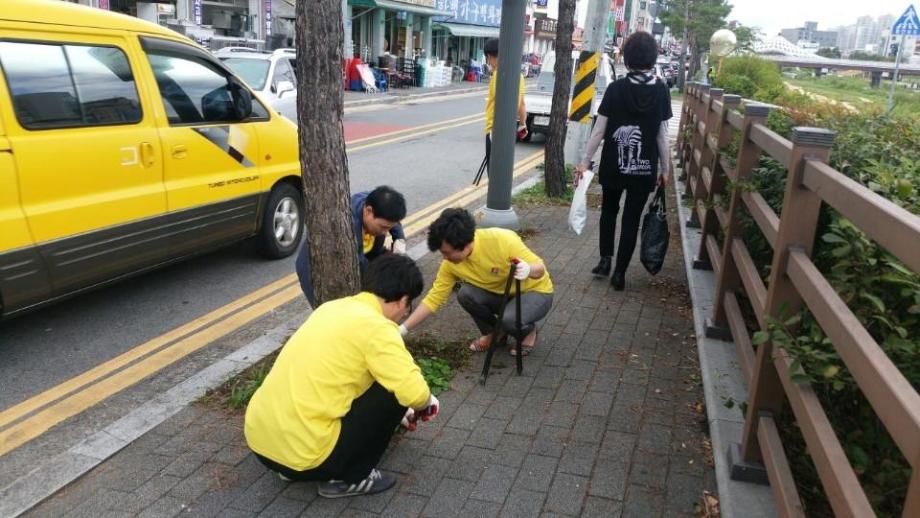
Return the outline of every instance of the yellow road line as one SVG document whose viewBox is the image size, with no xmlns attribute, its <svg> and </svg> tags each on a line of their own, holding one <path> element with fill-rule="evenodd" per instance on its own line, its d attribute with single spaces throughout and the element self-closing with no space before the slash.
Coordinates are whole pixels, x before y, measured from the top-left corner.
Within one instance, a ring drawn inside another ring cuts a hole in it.
<svg viewBox="0 0 920 518">
<path fill-rule="evenodd" d="M 436 122 L 404 129 L 384 133 L 380 134 L 347 141 L 345 145 L 353 145 L 382 138 L 391 137 L 400 134 L 425 130 L 432 128 L 436 128 L 443 125 L 466 120 L 475 119 L 480 119 L 484 118 L 484 113 L 475 114 Z"/>
<path fill-rule="evenodd" d="M 470 120 L 423 130 L 381 141 L 377 141 L 367 144 L 350 148 L 346 148 L 346 152 L 354 152 L 387 144 L 408 140 L 428 133 L 455 128 L 476 123 L 484 120 L 484 116 L 477 116 L 477 118 Z"/>
<path fill-rule="evenodd" d="M 289 275 L 242 297 L 230 303 L 138 346 L 87 371 L 10 408 L 0 412 L 0 428 L 36 410 L 117 370 L 173 341 L 197 331 L 271 293 L 285 287 L 297 277 L 293 275 Z"/>
<path fill-rule="evenodd" d="M 422 230 L 441 214 L 438 208 L 450 206 L 464 206 L 486 193 L 488 179 L 482 181 L 478 187 L 470 186 L 461 191 L 462 195 L 458 197 L 455 196 L 450 200 L 441 204 L 427 215 L 407 225 L 404 225 L 404 231 L 407 236 Z M 530 170 L 543 159 L 544 151 L 538 151 L 515 166 L 513 173 L 513 179 Z"/>
<path fill-rule="evenodd" d="M 277 307 L 301 296 L 300 286 L 295 283 L 278 293 L 260 301 L 235 314 L 233 318 L 225 319 L 208 328 L 183 339 L 166 349 L 159 351 L 143 361 L 133 365 L 95 384 L 91 390 L 85 390 L 78 393 L 44 409 L 30 418 L 0 432 L 0 456 L 37 437 L 58 423 L 77 414 L 158 371 L 163 368 L 211 343 L 216 339 L 237 329 Z"/>
<path fill-rule="evenodd" d="M 301 291 L 295 274 L 290 274 L 205 315 L 155 338 L 0 413 L 0 456 L 39 436 L 52 427 L 127 388 L 276 308 L 300 296 Z M 439 208 L 447 206 L 463 206 L 484 194 L 488 179 L 476 187 L 470 186 L 414 214 L 405 221 L 410 225 L 405 227 L 407 238 L 425 228 L 439 213 Z M 528 171 L 542 159 L 544 151 L 539 151 L 517 163 L 513 173 L 515 177 Z"/>
</svg>

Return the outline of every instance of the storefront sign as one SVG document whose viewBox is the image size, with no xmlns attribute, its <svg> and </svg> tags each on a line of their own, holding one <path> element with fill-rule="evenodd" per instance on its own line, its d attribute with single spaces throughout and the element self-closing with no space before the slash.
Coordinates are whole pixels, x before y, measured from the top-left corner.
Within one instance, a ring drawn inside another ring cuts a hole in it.
<svg viewBox="0 0 920 518">
<path fill-rule="evenodd" d="M 265 30 L 265 34 L 266 40 L 272 33 L 271 27 L 272 21 L 272 0 L 264 0 L 264 8 Z"/>
<path fill-rule="evenodd" d="M 100 9 L 109 10 L 110 8 L 110 4 L 109 0 L 98 0 L 97 7 Z"/>
<path fill-rule="evenodd" d="M 546 8 L 548 5 L 548 0 L 535 0 L 534 5 L 536 6 L 534 7 L 539 7 Z"/>
<path fill-rule="evenodd" d="M 193 0 L 193 15 L 195 24 L 200 25 L 202 24 L 202 0 Z"/>
<path fill-rule="evenodd" d="M 435 21 L 444 21 L 452 23 L 458 23 L 485 26 L 499 27 L 501 22 L 502 0 L 437 0 L 437 7 L 439 10 L 450 11 L 456 14 L 451 17 L 439 17 Z"/>
</svg>

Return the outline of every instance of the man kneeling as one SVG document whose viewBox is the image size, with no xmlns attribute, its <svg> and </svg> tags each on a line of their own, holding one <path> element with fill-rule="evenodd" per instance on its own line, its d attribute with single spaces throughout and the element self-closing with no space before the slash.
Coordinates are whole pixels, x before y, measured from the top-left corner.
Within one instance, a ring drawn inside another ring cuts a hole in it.
<svg viewBox="0 0 920 518">
<path fill-rule="evenodd" d="M 255 393 L 247 408 L 244 433 L 249 446 L 263 464 L 287 480 L 320 481 L 319 496 L 334 498 L 381 492 L 395 485 L 395 475 L 379 471 L 376 467 L 400 421 L 415 409 L 432 417 L 438 413 L 438 404 L 400 336 L 397 323 L 411 307 L 411 301 L 423 291 L 422 273 L 410 258 L 399 255 L 386 255 L 370 263 L 364 277 L 364 291 L 357 295 L 328 302 L 317 308 L 283 348 L 261 387 Z"/>
</svg>

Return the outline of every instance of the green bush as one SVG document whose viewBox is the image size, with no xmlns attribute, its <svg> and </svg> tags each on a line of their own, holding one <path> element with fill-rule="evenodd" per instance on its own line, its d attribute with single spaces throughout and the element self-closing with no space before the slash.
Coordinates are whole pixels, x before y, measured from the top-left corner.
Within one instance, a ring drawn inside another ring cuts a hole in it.
<svg viewBox="0 0 920 518">
<path fill-rule="evenodd" d="M 774 97 L 783 93 L 784 87 L 779 68 L 774 63 L 755 56 L 738 56 L 726 58 L 723 62 L 719 73 L 713 82 L 716 87 L 722 88 L 728 93 L 734 94 L 751 99 L 755 98 L 768 102 Z"/>
</svg>

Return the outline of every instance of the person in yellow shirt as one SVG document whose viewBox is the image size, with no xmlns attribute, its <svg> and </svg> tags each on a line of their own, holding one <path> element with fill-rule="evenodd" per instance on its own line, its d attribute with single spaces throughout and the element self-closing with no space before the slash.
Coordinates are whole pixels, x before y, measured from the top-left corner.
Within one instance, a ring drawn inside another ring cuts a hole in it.
<svg viewBox="0 0 920 518">
<path fill-rule="evenodd" d="M 485 41 L 484 46 L 485 59 L 492 72 L 490 80 L 485 112 L 486 154 L 484 162 L 488 168 L 491 154 L 491 136 L 494 120 L 497 74 L 499 59 L 499 41 L 496 37 Z M 523 74 L 521 74 L 520 79 L 518 102 L 518 139 L 525 139 L 527 132 L 527 116 L 524 98 L 526 86 Z"/>
<path fill-rule="evenodd" d="M 502 316 L 498 314 L 512 259 L 517 259 L 514 277 L 521 281 L 521 322 L 523 327 L 522 338 L 522 354 L 528 354 L 535 344 L 537 336 L 535 324 L 547 315 L 552 306 L 553 296 L 553 284 L 542 260 L 525 245 L 518 234 L 510 230 L 497 228 L 476 229 L 475 219 L 463 208 L 451 208 L 444 211 L 430 226 L 427 245 L 431 251 L 438 251 L 444 256 L 433 285 L 421 303 L 399 328 L 404 337 L 409 331 L 433 314 L 446 302 L 456 282 L 464 282 L 457 296 L 458 303 L 472 316 L 482 335 L 470 344 L 470 349 L 477 352 L 489 349 L 492 331 L 500 317 L 502 332 L 512 335 L 516 334 L 515 303 L 509 302 Z M 512 286 L 512 301 L 515 294 Z"/>
<path fill-rule="evenodd" d="M 418 409 L 426 419 L 437 415 L 439 405 L 400 336 L 397 323 L 411 307 L 411 301 L 422 292 L 424 285 L 420 270 L 409 257 L 389 253 L 370 263 L 364 277 L 364 290 L 360 294 L 331 301 L 319 306 L 284 346 L 267 376 L 250 401 L 245 415 L 244 434 L 248 445 L 262 463 L 286 480 L 320 481 L 318 492 L 321 497 L 334 498 L 381 492 L 395 485 L 395 475 L 377 470 L 376 467 L 401 419 L 405 427 Z"/>
</svg>

